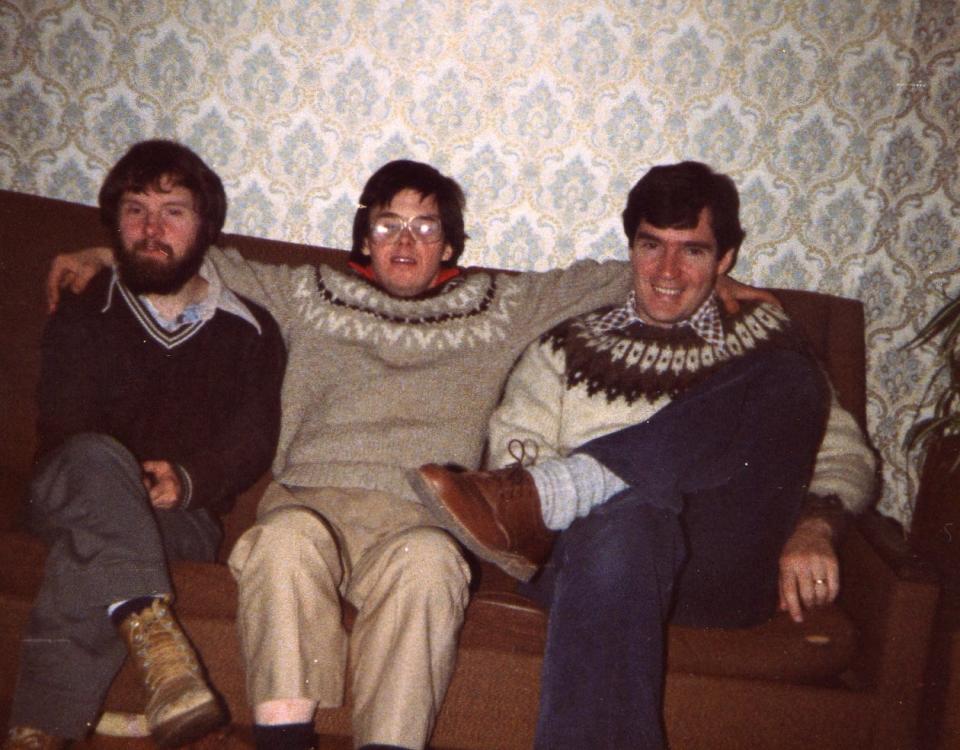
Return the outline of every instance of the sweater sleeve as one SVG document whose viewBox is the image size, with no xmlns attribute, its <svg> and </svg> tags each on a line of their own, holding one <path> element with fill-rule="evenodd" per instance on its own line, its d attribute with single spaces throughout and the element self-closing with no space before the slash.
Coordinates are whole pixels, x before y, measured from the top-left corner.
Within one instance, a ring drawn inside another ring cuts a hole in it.
<svg viewBox="0 0 960 750">
<path fill-rule="evenodd" d="M 270 264 L 250 260 L 234 249 L 222 249 L 211 247 L 206 258 L 212 263 L 226 286 L 266 308 L 274 318 L 282 331 L 287 331 L 298 308 L 297 299 L 305 293 L 304 285 L 314 282 L 315 267 L 307 265 L 293 267 L 282 264 Z"/>
<path fill-rule="evenodd" d="M 629 261 L 606 261 L 601 263 L 591 260 L 581 260 L 566 268 L 540 273 L 526 273 L 530 287 L 528 299 L 527 323 L 532 326 L 532 339 L 566 319 L 606 305 L 623 303 L 632 287 L 633 281 Z"/>
<path fill-rule="evenodd" d="M 253 340 L 245 347 L 234 368 L 236 376 L 243 379 L 242 391 L 233 413 L 218 432 L 216 438 L 207 442 L 202 449 L 179 461 L 179 467 L 188 476 L 190 508 L 207 507 L 218 513 L 225 512 L 235 496 L 251 485 L 270 467 L 279 437 L 281 408 L 280 395 L 286 360 L 286 353 L 278 326 L 270 316 L 258 310 L 256 314 L 262 330 L 259 336 L 249 327 Z"/>
<path fill-rule="evenodd" d="M 536 341 L 526 349 L 509 379 L 500 405 L 491 417 L 489 439 L 489 464 L 493 467 L 503 467 L 518 459 L 511 452 L 511 441 L 522 441 L 525 459 L 541 460 L 558 456 L 561 450 L 560 441 L 564 388 L 564 366 L 562 352 L 553 352 L 549 344 Z"/>
<path fill-rule="evenodd" d="M 99 424 L 99 399 L 97 389 L 98 380 L 90 370 L 96 363 L 96 347 L 91 345 L 97 338 L 84 321 L 80 311 L 80 300 L 72 295 L 65 295 L 57 311 L 46 323 L 41 344 L 41 369 L 37 395 L 38 407 L 38 456 L 57 447 L 69 436 L 83 432 L 97 431 Z"/>
<path fill-rule="evenodd" d="M 809 487 L 809 493 L 822 497 L 837 496 L 846 512 L 856 514 L 864 510 L 872 499 L 875 481 L 876 458 L 854 418 L 840 405 L 831 388 L 831 403 L 825 433 L 816 458 L 814 471 Z"/>
</svg>

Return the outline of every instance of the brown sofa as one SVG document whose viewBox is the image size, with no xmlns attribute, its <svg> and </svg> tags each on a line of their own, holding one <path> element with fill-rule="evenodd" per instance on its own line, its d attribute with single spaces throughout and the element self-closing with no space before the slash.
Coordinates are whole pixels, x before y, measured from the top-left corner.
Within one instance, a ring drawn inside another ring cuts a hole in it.
<svg viewBox="0 0 960 750">
<path fill-rule="evenodd" d="M 915 745 L 920 690 L 937 588 L 906 553 L 895 530 L 871 515 L 850 534 L 843 547 L 843 591 L 838 605 L 812 614 L 802 626 L 780 615 L 757 629 L 728 631 L 670 628 L 665 715 L 672 748 L 909 748 Z M 0 190 L 0 310 L 5 325 L 0 354 L 0 694 L 0 721 L 5 720 L 15 680 L 19 636 L 41 577 L 44 553 L 41 543 L 18 529 L 18 514 L 34 451 L 34 392 L 38 371 L 38 343 L 44 321 L 41 286 L 49 259 L 58 250 L 102 242 L 105 236 L 92 208 Z M 511 582 L 495 570 L 482 565 L 463 631 L 456 672 L 432 741 L 436 748 L 530 748 L 536 711 L 545 615 L 516 593 Z M 178 614 L 200 651 L 240 730 L 251 723 L 234 625 L 236 587 L 224 564 L 174 564 Z M 842 401 L 862 423 L 865 410 L 863 316 L 859 302 L 814 293 L 779 291 L 784 306 L 803 325 L 830 372 Z M 229 237 L 226 242 L 257 258 L 270 261 L 345 263 L 342 252 L 245 237 Z M 262 483 L 242 496 L 226 521 L 227 538 L 221 559 L 252 517 Z M 111 709 L 137 710 L 141 698 L 129 667 L 116 679 L 107 703 Z M 317 730 L 332 736 L 350 735 L 349 708 L 319 712 Z"/>
</svg>

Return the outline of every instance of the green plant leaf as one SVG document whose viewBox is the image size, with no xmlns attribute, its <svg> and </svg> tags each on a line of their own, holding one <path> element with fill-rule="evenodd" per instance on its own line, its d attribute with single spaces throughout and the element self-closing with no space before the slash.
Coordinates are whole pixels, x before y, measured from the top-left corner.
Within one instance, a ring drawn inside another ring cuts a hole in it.
<svg viewBox="0 0 960 750">
<path fill-rule="evenodd" d="M 907 344 L 907 346 L 916 346 L 927 342 L 945 331 L 946 333 L 940 347 L 942 351 L 953 352 L 960 333 L 960 295 L 958 297 L 949 301 L 935 313 L 933 317 L 925 324 Z"/>
<path fill-rule="evenodd" d="M 952 432 L 960 428 L 960 414 L 946 414 L 941 416 L 924 418 L 914 423 L 908 431 L 904 439 L 904 444 L 908 451 L 915 447 L 934 437 L 939 437 L 948 432 Z"/>
</svg>

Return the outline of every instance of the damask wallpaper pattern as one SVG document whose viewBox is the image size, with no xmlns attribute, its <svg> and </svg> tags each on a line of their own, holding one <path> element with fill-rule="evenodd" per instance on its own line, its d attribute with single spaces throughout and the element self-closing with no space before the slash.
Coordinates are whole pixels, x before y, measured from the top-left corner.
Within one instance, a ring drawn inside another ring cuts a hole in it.
<svg viewBox="0 0 960 750">
<path fill-rule="evenodd" d="M 909 517 L 916 473 L 900 444 L 910 423 L 930 402 L 925 387 L 933 371 L 932 348 L 904 349 L 919 322 L 960 289 L 960 13 L 957 0 L 466 0 L 167 0 L 0 0 L 0 187 L 93 204 L 104 172 L 131 142 L 148 137 L 176 137 L 198 150 L 223 176 L 231 199 L 228 230 L 316 244 L 347 247 L 355 199 L 368 173 L 389 159 L 406 156 L 432 162 L 461 181 L 468 195 L 468 262 L 537 270 L 568 263 L 576 257 L 624 257 L 626 247 L 617 219 L 629 186 L 653 163 L 699 158 L 732 175 L 741 186 L 748 237 L 734 274 L 751 283 L 813 289 L 859 298 L 867 306 L 870 435 L 884 458 L 882 510 L 904 520 Z"/>
</svg>

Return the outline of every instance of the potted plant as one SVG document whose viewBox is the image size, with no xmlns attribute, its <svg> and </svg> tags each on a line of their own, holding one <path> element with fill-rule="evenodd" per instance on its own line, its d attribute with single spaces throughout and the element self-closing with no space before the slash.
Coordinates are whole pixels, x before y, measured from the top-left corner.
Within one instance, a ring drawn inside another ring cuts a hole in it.
<svg viewBox="0 0 960 750">
<path fill-rule="evenodd" d="M 907 433 L 906 444 L 908 449 L 923 445 L 926 449 L 911 527 L 911 538 L 919 549 L 929 555 L 931 560 L 947 579 L 944 583 L 960 586 L 960 480 L 960 295 L 942 307 L 917 333 L 910 345 L 920 345 L 942 335 L 938 348 L 941 362 L 931 381 L 931 388 L 943 370 L 947 371 L 948 379 L 943 391 L 937 396 L 932 415 L 916 422 Z"/>
</svg>

